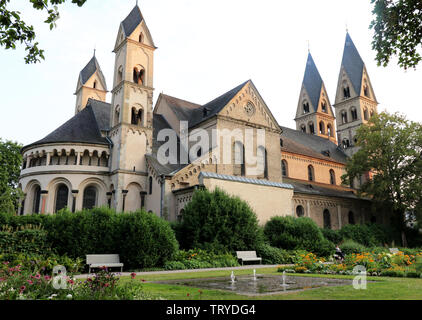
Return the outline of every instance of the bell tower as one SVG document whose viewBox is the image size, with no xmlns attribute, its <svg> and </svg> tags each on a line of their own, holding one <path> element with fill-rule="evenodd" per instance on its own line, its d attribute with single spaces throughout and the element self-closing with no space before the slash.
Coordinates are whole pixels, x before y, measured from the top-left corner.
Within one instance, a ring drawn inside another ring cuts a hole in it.
<svg viewBox="0 0 422 320">
<path fill-rule="evenodd" d="M 336 113 L 337 121 L 338 142 L 348 156 L 352 156 L 357 151 L 356 146 L 356 130 L 363 124 L 367 123 L 371 116 L 377 112 L 377 105 L 378 105 L 372 85 L 364 63 L 348 32 L 347 32 L 338 82 L 334 108 Z"/>
<path fill-rule="evenodd" d="M 85 108 L 87 104 L 88 99 L 93 99 L 98 100 L 104 102 L 106 101 L 107 87 L 105 79 L 98 62 L 95 56 L 95 51 L 92 59 L 88 63 L 81 71 L 79 75 L 76 91 L 75 90 L 76 99 L 75 114 L 76 114 Z"/>
<path fill-rule="evenodd" d="M 113 143 L 113 147 L 111 168 L 113 184 L 116 192 L 124 195 L 127 191 L 128 184 L 135 183 L 144 191 L 147 186 L 147 173 L 145 155 L 151 152 L 153 130 L 152 126 L 153 94 L 153 62 L 155 46 L 139 7 L 136 5 L 127 17 L 120 25 L 114 49 L 115 58 L 114 82 L 112 91 L 111 122 L 110 138 Z M 125 209 L 124 200 L 119 196 L 115 196 L 115 208 L 119 211 Z"/>
<path fill-rule="evenodd" d="M 305 72 L 300 94 L 295 121 L 296 121 L 296 129 L 309 134 L 313 134 L 328 139 L 337 144 L 335 129 L 335 118 L 324 83 L 315 64 L 311 54 L 309 52 L 308 55 Z"/>
</svg>

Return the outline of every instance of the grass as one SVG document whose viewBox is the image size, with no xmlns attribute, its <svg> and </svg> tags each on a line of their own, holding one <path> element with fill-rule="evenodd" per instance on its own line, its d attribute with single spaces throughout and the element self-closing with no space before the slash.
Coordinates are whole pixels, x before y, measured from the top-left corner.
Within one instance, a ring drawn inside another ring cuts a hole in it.
<svg viewBox="0 0 422 320">
<path fill-rule="evenodd" d="M 367 282 L 367 290 L 356 290 L 350 285 L 335 287 L 325 287 L 297 292 L 260 296 L 247 296 L 219 290 L 212 290 L 169 284 L 162 284 L 150 283 L 153 281 L 177 280 L 220 277 L 229 277 L 230 271 L 220 271 L 190 272 L 188 271 L 183 273 L 144 275 L 136 277 L 135 281 L 145 280 L 144 287 L 146 292 L 157 298 L 159 297 L 168 300 L 280 300 L 422 300 L 422 279 L 378 277 L 368 277 L 368 281 L 377 281 L 375 282 Z M 344 276 L 338 275 L 334 276 L 301 274 L 300 276 L 320 277 L 346 279 L 353 279 L 353 276 Z M 277 268 L 267 268 L 256 270 L 260 274 L 266 274 L 281 275 L 277 272 Z M 237 270 L 235 275 L 252 275 L 252 269 L 245 270 Z M 122 277 L 122 281 L 129 281 L 130 277 Z"/>
</svg>

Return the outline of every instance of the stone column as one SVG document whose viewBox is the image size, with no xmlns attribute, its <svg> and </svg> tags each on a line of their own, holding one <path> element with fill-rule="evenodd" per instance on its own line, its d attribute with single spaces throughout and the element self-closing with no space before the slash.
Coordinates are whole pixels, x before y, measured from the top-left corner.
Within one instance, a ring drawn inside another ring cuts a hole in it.
<svg viewBox="0 0 422 320">
<path fill-rule="evenodd" d="M 79 190 L 72 190 L 72 212 L 74 213 L 76 209 L 76 198 L 79 192 Z"/>
<path fill-rule="evenodd" d="M 50 164 L 51 158 L 51 152 L 47 152 L 46 165 L 47 166 L 51 165 Z"/>
<path fill-rule="evenodd" d="M 337 205 L 338 222 L 338 229 L 341 229 L 342 228 L 342 224 L 341 209 L 341 205 Z"/>
<path fill-rule="evenodd" d="M 122 190 L 123 199 L 122 208 L 122 212 L 125 212 L 125 205 L 126 197 L 128 193 L 128 190 Z"/>
<path fill-rule="evenodd" d="M 80 165 L 81 163 L 81 153 L 79 152 L 77 152 L 77 156 L 76 154 L 77 158 L 77 160 L 76 165 Z"/>
<path fill-rule="evenodd" d="M 44 190 L 42 190 L 41 193 L 41 211 L 40 209 L 41 214 L 45 214 L 46 212 L 46 208 L 48 193 L 48 191 Z"/>
<path fill-rule="evenodd" d="M 31 156 L 27 156 L 26 164 L 26 168 L 29 168 L 30 166 L 30 164 Z"/>
</svg>

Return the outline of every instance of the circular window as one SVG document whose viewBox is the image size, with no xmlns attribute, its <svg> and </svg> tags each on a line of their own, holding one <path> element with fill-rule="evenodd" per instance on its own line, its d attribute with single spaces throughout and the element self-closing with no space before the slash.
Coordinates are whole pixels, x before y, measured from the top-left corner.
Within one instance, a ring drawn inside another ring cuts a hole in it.
<svg viewBox="0 0 422 320">
<path fill-rule="evenodd" d="M 246 105 L 244 109 L 245 109 L 245 111 L 248 116 L 253 116 L 255 113 L 255 107 L 253 103 L 249 101 Z"/>
</svg>

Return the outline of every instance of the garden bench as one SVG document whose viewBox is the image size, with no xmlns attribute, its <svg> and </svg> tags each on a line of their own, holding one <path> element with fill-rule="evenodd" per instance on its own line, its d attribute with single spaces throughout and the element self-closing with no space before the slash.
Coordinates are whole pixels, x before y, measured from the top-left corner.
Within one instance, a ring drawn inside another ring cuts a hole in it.
<svg viewBox="0 0 422 320">
<path fill-rule="evenodd" d="M 397 254 L 399 251 L 399 249 L 397 248 L 389 248 L 390 253 L 393 254 Z"/>
<path fill-rule="evenodd" d="M 243 266 L 244 261 L 245 262 L 254 261 L 259 261 L 261 265 L 262 263 L 262 258 L 257 257 L 256 252 L 257 251 L 238 251 L 236 252 L 238 260 L 241 260 Z"/>
<path fill-rule="evenodd" d="M 121 273 L 123 270 L 123 263 L 120 262 L 119 255 L 117 254 L 102 254 L 100 255 L 86 255 L 86 262 L 89 266 L 89 273 L 91 273 L 91 269 L 93 268 L 110 267 L 117 267 L 121 268 Z"/>
</svg>

